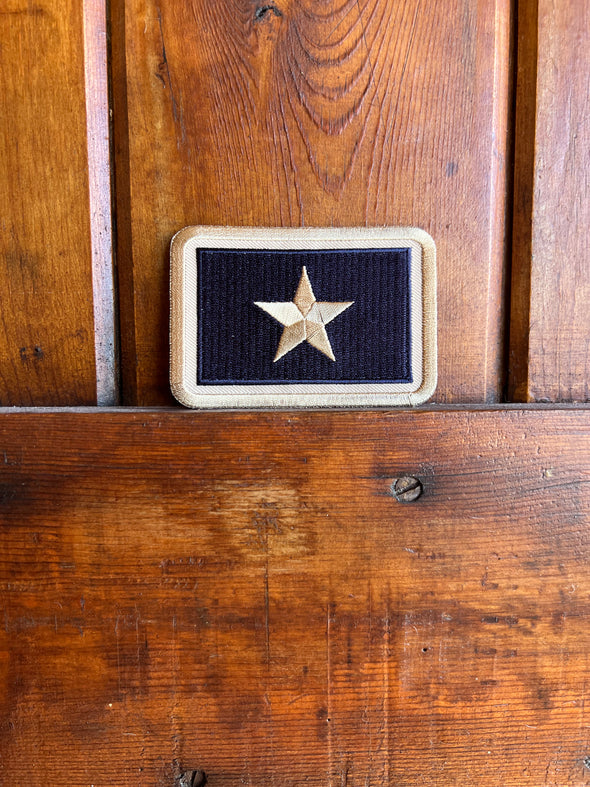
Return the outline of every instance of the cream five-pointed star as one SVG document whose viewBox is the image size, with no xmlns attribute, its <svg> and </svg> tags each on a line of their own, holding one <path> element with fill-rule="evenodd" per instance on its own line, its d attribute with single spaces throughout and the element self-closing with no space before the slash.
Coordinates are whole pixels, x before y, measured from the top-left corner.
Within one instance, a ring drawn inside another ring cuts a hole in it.
<svg viewBox="0 0 590 787">
<path fill-rule="evenodd" d="M 355 302 L 322 302 L 316 300 L 311 285 L 305 266 L 303 266 L 300 280 L 292 302 L 254 302 L 257 306 L 266 312 L 285 327 L 274 359 L 274 363 L 300 344 L 306 341 L 333 361 L 335 357 L 326 332 L 325 326 Z"/>
</svg>

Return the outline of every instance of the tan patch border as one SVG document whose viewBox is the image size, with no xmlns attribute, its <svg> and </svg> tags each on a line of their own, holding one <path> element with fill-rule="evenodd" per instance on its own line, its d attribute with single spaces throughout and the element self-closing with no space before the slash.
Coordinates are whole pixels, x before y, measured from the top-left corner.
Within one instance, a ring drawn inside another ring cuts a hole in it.
<svg viewBox="0 0 590 787">
<path fill-rule="evenodd" d="M 432 236 L 418 228 L 284 228 L 192 226 L 183 229 L 172 238 L 170 279 L 171 309 L 170 321 L 171 345 L 170 385 L 174 397 L 187 407 L 203 409 L 353 408 L 416 406 L 428 400 L 435 391 L 437 376 L 436 250 Z M 197 260 L 196 249 L 201 248 L 294 249 L 331 249 L 393 248 L 410 247 L 412 251 L 411 297 L 412 301 L 412 366 L 414 382 L 409 384 L 380 383 L 376 384 L 327 383 L 200 386 L 196 384 L 197 345 L 197 313 L 196 300 Z"/>
</svg>

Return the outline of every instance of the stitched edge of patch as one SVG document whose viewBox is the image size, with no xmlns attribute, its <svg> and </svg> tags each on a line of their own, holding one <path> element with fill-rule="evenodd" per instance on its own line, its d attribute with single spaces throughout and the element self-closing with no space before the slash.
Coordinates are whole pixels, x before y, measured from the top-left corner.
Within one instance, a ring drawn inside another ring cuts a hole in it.
<svg viewBox="0 0 590 787">
<path fill-rule="evenodd" d="M 184 228 L 175 235 L 171 243 L 170 293 L 171 297 L 170 328 L 170 381 L 172 393 L 179 402 L 188 407 L 204 409 L 351 408 L 415 406 L 428 400 L 436 389 L 437 365 L 436 254 L 434 241 L 428 233 L 418 228 L 282 228 L 193 226 Z M 307 250 L 330 249 L 397 248 L 412 248 L 412 359 L 413 383 L 325 383 L 199 386 L 196 381 L 197 353 L 197 248 Z"/>
</svg>

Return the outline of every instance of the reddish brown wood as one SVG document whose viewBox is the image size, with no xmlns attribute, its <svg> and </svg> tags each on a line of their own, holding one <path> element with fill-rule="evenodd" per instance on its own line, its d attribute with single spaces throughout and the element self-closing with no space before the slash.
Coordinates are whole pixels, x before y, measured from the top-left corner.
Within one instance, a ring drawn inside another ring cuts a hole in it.
<svg viewBox="0 0 590 787">
<path fill-rule="evenodd" d="M 212 787 L 327 785 L 583 785 L 589 783 L 590 727 L 587 692 L 590 639 L 590 410 L 293 414 L 198 414 L 186 412 L 8 413 L 0 414 L 0 617 L 0 782 L 53 787 L 171 785 L 182 769 L 204 767 Z M 408 474 L 422 479 L 426 491 L 416 503 L 398 504 L 388 492 L 393 478 Z"/>
<path fill-rule="evenodd" d="M 418 225 L 432 233 L 439 251 L 439 401 L 497 401 L 502 386 L 503 264 L 510 21 L 509 1 L 454 0 L 444 3 L 335 0 L 328 2 L 277 0 L 275 4 L 173 0 L 165 3 L 113 0 L 114 96 L 123 367 L 126 402 L 149 404 L 168 402 L 168 246 L 173 233 L 186 224 L 277 225 Z"/>
<path fill-rule="evenodd" d="M 93 174 L 104 151 L 94 143 L 105 128 L 96 122 L 102 108 L 106 112 L 107 92 L 86 93 L 96 75 L 85 77 L 85 45 L 93 41 L 91 70 L 106 57 L 106 41 L 102 49 L 94 39 L 102 12 L 104 31 L 104 6 L 97 0 L 41 0 L 34 2 L 4 2 L 0 15 L 1 62 L 0 67 L 0 92 L 4 101 L 0 124 L 0 203 L 2 210 L 0 241 L 2 309 L 0 328 L 0 403 L 4 405 L 41 404 L 63 405 L 92 403 L 111 400 L 103 395 L 104 386 L 114 385 L 98 372 L 95 361 L 95 326 L 97 343 L 102 342 L 101 325 L 94 322 L 93 297 L 93 263 L 111 268 L 110 244 L 101 258 L 96 244 L 101 207 L 109 207 L 108 180 L 106 198 L 95 189 L 89 194 L 89 160 Z M 110 217 L 103 216 L 103 231 L 110 232 Z M 86 117 L 86 94 L 93 111 Z M 105 163 L 108 168 L 108 145 Z"/>
<path fill-rule="evenodd" d="M 590 397 L 590 329 L 589 324 L 590 284 L 589 245 L 587 227 L 590 222 L 590 199 L 588 185 L 588 154 L 590 135 L 588 124 L 590 85 L 590 7 L 582 0 L 565 3 L 526 0 L 519 4 L 519 84 L 517 108 L 516 181 L 510 393 L 512 399 L 523 401 L 587 401 Z"/>
<path fill-rule="evenodd" d="M 523 0 L 518 5 L 518 34 L 516 46 L 517 67 L 514 154 L 515 162 L 514 179 L 513 232 L 513 245 L 511 279 L 511 307 L 510 311 L 508 401 L 527 401 L 529 362 L 529 333 L 531 314 L 530 298 L 533 221 L 532 186 L 535 168 L 535 141 L 538 29 L 538 0 Z"/>
</svg>

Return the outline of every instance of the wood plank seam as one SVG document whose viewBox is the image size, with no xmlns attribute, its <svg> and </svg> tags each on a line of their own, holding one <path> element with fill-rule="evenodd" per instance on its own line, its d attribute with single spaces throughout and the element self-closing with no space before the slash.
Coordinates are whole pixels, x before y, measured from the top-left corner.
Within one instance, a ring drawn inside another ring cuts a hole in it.
<svg viewBox="0 0 590 787">
<path fill-rule="evenodd" d="M 137 403 L 137 366 L 134 268 L 131 263 L 133 237 L 131 219 L 131 179 L 129 155 L 129 130 L 127 84 L 126 26 L 124 0 L 109 0 L 109 28 L 111 36 L 110 59 L 110 74 L 113 138 L 113 171 L 114 197 L 113 214 L 119 321 L 121 404 L 132 405 Z"/>
<path fill-rule="evenodd" d="M 511 270 L 509 348 L 507 375 L 507 397 L 509 401 L 528 402 L 528 377 L 532 247 L 533 227 L 533 193 L 535 156 L 538 25 L 538 0 L 523 0 L 518 3 L 516 45 L 516 62 L 514 140 L 513 224 Z"/>
<path fill-rule="evenodd" d="M 94 313 L 94 331 L 97 405 L 102 406 L 113 406 L 119 402 L 118 365 L 117 361 L 118 349 L 112 222 L 111 162 L 110 101 L 107 32 L 107 10 L 105 0 L 84 0 L 83 13 L 86 101 L 86 125 L 87 131 L 91 245 Z"/>
</svg>

